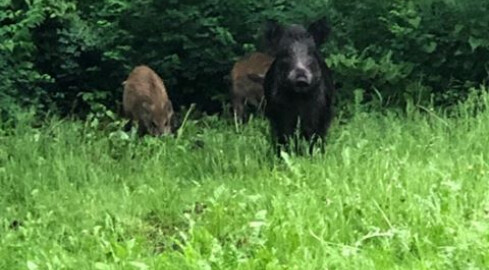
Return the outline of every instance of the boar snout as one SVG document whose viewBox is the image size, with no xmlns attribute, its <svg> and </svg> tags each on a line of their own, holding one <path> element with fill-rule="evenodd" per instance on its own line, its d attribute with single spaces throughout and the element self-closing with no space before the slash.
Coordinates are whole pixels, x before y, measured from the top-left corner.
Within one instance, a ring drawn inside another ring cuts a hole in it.
<svg viewBox="0 0 489 270">
<path fill-rule="evenodd" d="M 312 82 L 312 75 L 304 68 L 300 68 L 300 67 L 292 70 L 292 71 L 289 75 L 289 79 L 294 86 L 300 89 L 306 88 L 310 86 Z"/>
</svg>

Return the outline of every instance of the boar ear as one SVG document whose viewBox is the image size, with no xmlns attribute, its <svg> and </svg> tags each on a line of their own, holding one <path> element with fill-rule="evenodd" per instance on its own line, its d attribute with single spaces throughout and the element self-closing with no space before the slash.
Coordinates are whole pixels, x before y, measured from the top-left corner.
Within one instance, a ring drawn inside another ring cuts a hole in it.
<svg viewBox="0 0 489 270">
<path fill-rule="evenodd" d="M 308 31 L 313 37 L 317 45 L 320 45 L 324 43 L 328 37 L 331 31 L 331 28 L 325 17 L 322 17 L 322 18 L 314 22 L 308 27 Z"/>
<path fill-rule="evenodd" d="M 152 114 L 154 110 L 154 105 L 152 105 L 147 102 L 144 102 L 141 104 L 142 108 L 139 112 L 140 117 L 146 121 L 146 122 L 150 121 L 151 118 L 152 120 Z"/>
<path fill-rule="evenodd" d="M 268 46 L 273 49 L 277 46 L 278 41 L 282 33 L 282 27 L 276 20 L 272 19 L 268 19 L 265 23 L 264 36 Z"/>
<path fill-rule="evenodd" d="M 169 99 L 168 101 L 165 105 L 165 109 L 168 114 L 172 114 L 173 112 L 173 106 L 171 101 Z"/>
</svg>

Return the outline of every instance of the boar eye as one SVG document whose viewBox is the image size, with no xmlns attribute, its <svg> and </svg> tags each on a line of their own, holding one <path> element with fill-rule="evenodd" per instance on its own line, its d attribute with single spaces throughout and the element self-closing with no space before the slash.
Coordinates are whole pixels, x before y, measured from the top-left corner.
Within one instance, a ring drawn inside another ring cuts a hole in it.
<svg viewBox="0 0 489 270">
<path fill-rule="evenodd" d="M 290 64 L 292 61 L 293 60 L 289 57 L 283 57 L 282 59 L 281 57 L 280 63 L 285 64 Z"/>
</svg>

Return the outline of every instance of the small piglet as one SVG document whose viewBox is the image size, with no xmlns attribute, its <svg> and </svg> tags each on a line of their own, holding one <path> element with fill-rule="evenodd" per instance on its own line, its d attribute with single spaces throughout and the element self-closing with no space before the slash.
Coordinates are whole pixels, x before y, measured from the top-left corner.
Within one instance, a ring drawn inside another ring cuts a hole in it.
<svg viewBox="0 0 489 270">
<path fill-rule="evenodd" d="M 231 96 L 234 113 L 239 120 L 244 121 L 247 117 L 245 110 L 245 104 L 248 103 L 257 108 L 259 108 L 263 100 L 264 95 L 263 90 L 263 83 L 265 75 L 273 60 L 273 58 L 267 54 L 259 52 L 255 52 L 243 58 L 235 63 L 231 72 L 232 85 L 231 92 Z"/>
<path fill-rule="evenodd" d="M 162 79 L 149 67 L 142 65 L 133 69 L 126 81 L 123 82 L 124 87 L 123 98 L 123 106 L 125 115 L 131 120 L 131 124 L 137 121 L 139 135 L 144 135 L 148 134 L 154 136 L 159 136 L 163 134 L 167 134 L 172 132 L 172 128 L 173 106 L 168 96 Z"/>
<path fill-rule="evenodd" d="M 273 137 L 280 155 L 280 147 L 288 145 L 291 136 L 297 135 L 310 143 L 310 150 L 312 154 L 313 146 L 318 139 L 323 140 L 326 134 L 333 116 L 332 102 L 335 91 L 330 72 L 319 51 L 319 46 L 324 43 L 330 32 L 330 28 L 324 17 L 310 25 L 307 29 L 299 25 L 291 25 L 283 26 L 274 21 L 268 21 L 265 30 L 265 38 L 275 53 L 275 59 L 265 77 L 264 88 L 266 104 L 265 115 L 269 120 Z"/>
</svg>

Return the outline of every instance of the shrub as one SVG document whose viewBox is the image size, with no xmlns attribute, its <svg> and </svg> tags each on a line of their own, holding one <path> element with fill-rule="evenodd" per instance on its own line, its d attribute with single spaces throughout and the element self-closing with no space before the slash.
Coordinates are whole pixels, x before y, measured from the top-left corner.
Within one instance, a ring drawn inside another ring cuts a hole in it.
<svg viewBox="0 0 489 270">
<path fill-rule="evenodd" d="M 247 52 L 264 48 L 260 39 L 262 22 L 267 18 L 274 18 L 284 22 L 306 23 L 326 14 L 334 28 L 329 44 L 323 48 L 324 55 L 334 71 L 335 80 L 340 84 L 339 96 L 341 104 L 352 103 L 354 90 L 362 89 L 365 101 L 381 99 L 382 104 L 401 106 L 408 100 L 422 102 L 434 97 L 438 104 L 445 106 L 455 104 L 466 95 L 469 88 L 484 83 L 488 76 L 489 38 L 484 34 L 489 25 L 489 2 L 474 0 L 460 1 L 438 0 L 379 1 L 375 0 L 354 1 L 326 0 L 293 1 L 275 0 L 242 0 L 238 1 L 208 0 L 159 1 L 141 0 L 128 1 L 60 0 L 15 1 L 7 0 L 0 3 L 0 105 L 4 114 L 13 111 L 15 106 L 35 105 L 41 112 L 55 108 L 63 115 L 73 114 L 83 116 L 99 105 L 114 111 L 119 111 L 122 90 L 121 83 L 134 66 L 143 63 L 152 66 L 164 79 L 171 97 L 177 106 L 196 102 L 199 108 L 211 112 L 221 111 L 221 104 L 227 100 L 229 84 L 228 73 L 234 61 Z"/>
<path fill-rule="evenodd" d="M 489 38 L 483 34 L 489 25 L 489 2 L 476 0 L 460 1 L 427 0 L 423 1 L 377 1 L 373 0 L 348 2 L 336 0 L 332 2 L 334 20 L 337 31 L 331 48 L 332 52 L 328 60 L 337 75 L 337 79 L 344 84 L 347 95 L 355 88 L 363 88 L 372 96 L 377 89 L 386 101 L 396 104 L 404 103 L 406 99 L 420 98 L 429 101 L 428 96 L 434 95 L 438 105 L 453 105 L 467 94 L 467 89 L 484 81 L 487 77 L 489 54 Z"/>
</svg>

